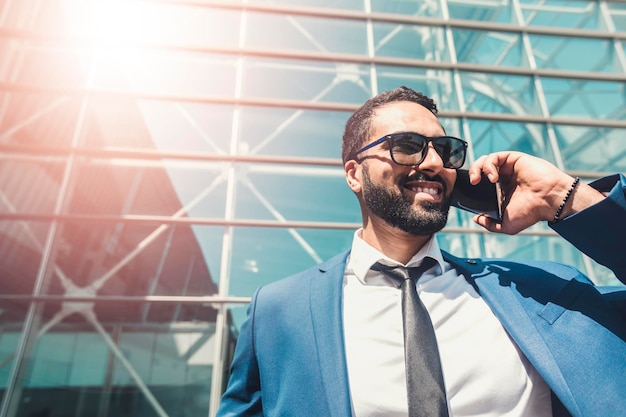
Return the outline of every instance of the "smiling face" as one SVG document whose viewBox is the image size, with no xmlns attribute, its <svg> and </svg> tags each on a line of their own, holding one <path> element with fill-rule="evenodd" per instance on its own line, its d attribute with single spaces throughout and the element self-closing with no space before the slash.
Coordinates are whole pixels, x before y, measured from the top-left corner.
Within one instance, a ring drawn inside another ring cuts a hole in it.
<svg viewBox="0 0 626 417">
<path fill-rule="evenodd" d="M 346 168 L 353 167 L 353 183 L 347 180 L 359 197 L 362 207 L 364 218 L 378 218 L 391 226 L 413 235 L 422 236 L 430 235 L 442 229 L 446 224 L 450 203 L 450 198 L 456 175 L 456 170 L 444 168 L 442 160 L 430 143 L 425 160 L 417 166 L 402 166 L 394 163 L 390 156 L 388 142 L 384 142 L 360 154 L 360 163 L 346 164 Z M 377 109 L 373 117 L 371 134 L 365 144 L 389 134 L 400 132 L 416 132 L 429 137 L 445 135 L 444 130 L 433 113 L 419 104 L 406 101 L 390 102 Z"/>
</svg>

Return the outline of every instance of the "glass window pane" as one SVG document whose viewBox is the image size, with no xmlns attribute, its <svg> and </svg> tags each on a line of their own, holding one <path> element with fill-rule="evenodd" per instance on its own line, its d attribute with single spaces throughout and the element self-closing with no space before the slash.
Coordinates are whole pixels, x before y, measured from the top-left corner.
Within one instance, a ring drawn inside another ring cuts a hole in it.
<svg viewBox="0 0 626 417">
<path fill-rule="evenodd" d="M 320 8 L 363 10 L 364 6 L 363 0 L 249 0 L 250 4 L 259 3 L 265 3 L 295 6 L 308 6 Z"/>
<path fill-rule="evenodd" d="M 344 250 L 349 250 L 355 230 L 290 229 L 266 228 L 245 228 L 241 227 L 234 230 L 233 245 L 236 250 L 232 250 L 231 280 L 229 288 L 229 293 L 234 296 L 251 296 L 258 287 L 288 276 L 314 266 Z"/>
<path fill-rule="evenodd" d="M 93 70 L 92 86 L 103 90 L 122 91 L 129 90 L 157 97 L 165 96 L 175 100 L 178 95 L 190 97 L 200 97 L 208 95 L 232 95 L 235 88 L 235 82 L 237 58 L 230 55 L 217 55 L 178 51 L 164 51 L 144 49 L 130 54 L 126 51 L 113 50 L 102 55 Z M 119 102 L 123 100 L 132 101 L 132 97 L 122 96 L 104 96 L 99 99 L 104 102 L 115 100 Z"/>
<path fill-rule="evenodd" d="M 123 133 L 131 130 L 127 124 L 123 129 L 111 127 L 102 134 L 101 144 L 95 142 L 89 146 L 104 146 L 122 148 L 128 147 L 169 152 L 212 154 L 224 155 L 230 153 L 232 137 L 233 120 L 236 111 L 232 106 L 205 103 L 173 102 L 145 100 L 137 102 L 137 107 L 140 113 L 137 117 L 142 118 L 142 126 L 130 134 Z M 120 115 L 108 119 L 114 127 L 113 120 L 120 120 Z M 120 136 L 125 136 L 124 140 L 120 140 Z"/>
<path fill-rule="evenodd" d="M 503 23 L 515 23 L 513 11 L 513 3 L 505 1 L 488 1 L 474 2 L 463 0 L 448 0 L 447 5 L 450 18 L 455 19 L 476 20 Z"/>
<path fill-rule="evenodd" d="M 244 61 L 242 97 L 300 100 L 319 102 L 360 103 L 363 97 L 370 97 L 367 89 L 370 84 L 369 79 L 370 70 L 368 66 L 352 64 L 297 61 L 254 59 L 250 58 Z"/>
<path fill-rule="evenodd" d="M 593 128 L 559 125 L 555 129 L 564 163 L 567 169 L 594 172 L 594 171 L 607 173 L 626 172 L 626 144 L 624 140 L 626 129 Z"/>
<path fill-rule="evenodd" d="M 447 135 L 453 136 L 469 141 L 465 133 L 463 127 L 462 119 L 446 117 L 439 116 L 439 120 L 445 130 Z M 440 111 L 439 103 L 436 103 Z"/>
<path fill-rule="evenodd" d="M 370 0 L 372 12 L 389 13 L 423 17 L 441 17 L 441 13 L 440 2 L 437 0 L 424 0 L 420 1 L 404 0 Z"/>
<path fill-rule="evenodd" d="M 0 153 L 0 213 L 48 213 L 54 211 L 60 189 L 60 184 L 63 179 L 66 160 L 62 157 L 32 154 L 15 154 L 10 155 Z"/>
<path fill-rule="evenodd" d="M 78 98 L 62 95 L 13 92 L 9 91 L 0 92 L 0 98 L 4 104 L 2 116 L 0 120 L 0 143 L 22 146 L 31 146 L 44 148 L 57 147 L 70 147 L 81 118 L 81 111 L 82 100 Z M 3 166 L 8 155 L 3 153 L 0 156 Z M 41 159 L 42 163 L 47 159 Z M 14 156 L 18 159 L 19 155 Z"/>
<path fill-rule="evenodd" d="M 433 99 L 437 104 L 439 110 L 458 110 L 458 102 L 454 85 L 452 73 L 446 70 L 436 70 L 408 67 L 377 66 L 377 71 L 378 87 L 380 92 L 393 89 L 403 85 L 424 93 Z"/>
<path fill-rule="evenodd" d="M 250 13 L 247 18 L 247 23 L 245 47 L 257 48 L 288 49 L 306 51 L 363 54 L 367 54 L 367 46 L 366 25 L 365 21 L 359 21 L 312 17 L 283 15 L 264 13 Z"/>
<path fill-rule="evenodd" d="M 515 68 L 524 67 L 528 68 L 529 64 L 524 51 L 521 34 L 502 32 L 494 32 L 454 29 L 453 32 L 455 47 L 458 61 L 472 63 L 488 65 L 515 67 Z"/>
<path fill-rule="evenodd" d="M 613 42 L 609 40 L 597 39 L 586 39 L 550 36 L 528 35 L 537 67 L 541 68 L 574 71 L 615 72 L 623 72 L 615 53 Z"/>
<path fill-rule="evenodd" d="M 85 133 L 81 140 L 81 147 L 112 149 L 116 150 L 130 148 L 140 150 L 188 153 L 193 152 L 223 154 L 229 154 L 234 110 L 232 106 L 197 103 L 147 100 L 120 99 L 95 99 L 90 101 L 88 108 L 90 115 L 86 122 Z"/>
<path fill-rule="evenodd" d="M 461 73 L 461 80 L 463 88 L 463 93 L 468 112 L 503 113 L 525 115 L 538 115 L 542 113 L 532 77 L 528 76 L 498 75 L 494 74 L 472 73 Z"/>
<path fill-rule="evenodd" d="M 238 194 L 236 214 L 238 218 L 259 218 L 279 220 L 304 221 L 317 221 L 356 222 L 360 221 L 360 210 L 356 198 L 346 183 L 343 168 L 313 168 L 261 166 L 251 167 L 247 178 L 241 182 L 243 186 Z M 324 199 L 318 198 L 324 194 Z"/>
<path fill-rule="evenodd" d="M 242 125 L 240 130 L 239 147 L 241 154 L 288 156 L 341 159 L 341 143 L 344 126 L 350 114 L 349 112 L 339 112 L 293 109 L 246 107 L 241 109 L 240 118 Z"/>
<path fill-rule="evenodd" d="M 377 23 L 373 24 L 375 56 L 397 57 L 408 59 L 424 59 L 449 62 L 450 59 L 445 36 L 445 29 L 436 27 L 389 23 Z"/>
<path fill-rule="evenodd" d="M 0 225 L 0 269 L 2 273 L 2 294 L 8 294 L 31 295 L 38 275 L 42 255 L 49 232 L 50 225 L 49 221 L 31 221 L 1 220 Z M 18 304 L 14 305 L 10 302 L 1 301 L 0 304 L 9 305 L 9 309 L 0 307 L 0 311 L 3 311 L 0 317 L 4 319 L 14 318 L 14 314 L 22 315 L 22 308 L 17 308 Z M 21 214 L 25 212 L 17 212 Z"/>
<path fill-rule="evenodd" d="M 166 160 L 112 159 L 95 157 L 93 158 L 77 158 L 72 174 L 71 193 L 65 207 L 66 212 L 76 214 L 99 215 L 111 215 L 126 214 L 171 216 L 177 218 L 199 214 L 205 217 L 223 217 L 227 177 L 223 174 L 227 171 L 228 163 L 210 162 L 192 162 L 184 160 Z"/>
<path fill-rule="evenodd" d="M 550 112 L 553 116 L 582 117 L 594 119 L 626 119 L 625 100 L 626 83 L 622 82 L 586 81 L 567 79 L 555 79 L 547 78 L 542 80 L 547 104 Z"/>
<path fill-rule="evenodd" d="M 1 324 L 2 322 L 3 330 L 2 336 L 0 339 L 0 355 L 3 365 L 0 369 L 0 389 L 5 390 L 8 385 L 14 360 L 17 350 L 21 335 L 19 331 L 23 320 L 23 315 L 20 313 L 21 320 L 15 317 L 9 318 L 4 317 L 3 313 Z M 6 305 L 3 301 L 0 306 L 5 312 L 11 309 L 5 309 Z"/>
<path fill-rule="evenodd" d="M 607 2 L 606 5 L 613 25 L 616 31 L 620 31 L 622 32 L 626 31 L 626 4 L 618 2 Z"/>
<path fill-rule="evenodd" d="M 55 256 L 51 258 L 45 288 L 46 293 L 67 296 L 131 295 L 136 296 L 154 295 L 161 296 L 198 296 L 213 295 L 217 293 L 217 276 L 213 277 L 193 229 L 185 225 L 134 224 L 130 223 L 68 221 L 59 225 L 58 235 L 53 248 Z M 161 320 L 153 314 L 174 314 L 175 306 L 167 305 L 158 309 L 149 306 L 141 314 L 131 305 L 124 304 L 111 311 L 101 311 L 113 317 L 130 319 L 139 314 L 144 320 Z M 203 313 L 195 308 L 177 313 L 183 314 L 190 320 Z M 53 305 L 46 305 L 46 313 L 52 315 L 59 309 Z M 105 304 L 102 308 L 111 307 Z"/>
<path fill-rule="evenodd" d="M 507 150 L 525 152 L 548 160 L 554 163 L 555 159 L 546 126 L 541 124 L 520 123 L 510 122 L 500 122 L 484 120 L 470 120 L 468 122 L 471 134 L 471 143 L 476 157 L 494 152 Z"/>
<path fill-rule="evenodd" d="M 93 64 L 93 54 L 88 51 L 59 47 L 60 43 L 53 47 L 42 47 L 33 41 L 24 41 L 31 43 L 30 47 L 24 49 L 18 56 L 12 44 L 7 44 L 0 54 L 3 61 L 12 63 L 19 71 L 8 72 L 0 71 L 0 80 L 20 86 L 29 88 L 40 88 L 45 92 L 49 90 L 55 91 L 72 90 L 84 88 L 89 79 L 89 71 Z M 34 99 L 51 105 L 55 101 L 44 95 L 42 99 Z"/>
<path fill-rule="evenodd" d="M 539 2 L 535 0 L 520 0 L 520 5 L 525 25 L 570 28 L 598 29 L 604 28 L 604 24 L 601 19 L 597 2 L 582 0 L 550 0 Z"/>
<path fill-rule="evenodd" d="M 213 323 L 176 323 L 172 328 L 169 322 L 160 327 L 136 325 L 102 325 L 102 318 L 80 323 L 62 324 L 57 332 L 49 331 L 38 337 L 33 353 L 33 359 L 29 376 L 23 380 L 24 386 L 18 415 L 48 415 L 52 409 L 55 415 L 100 415 L 128 417 L 140 415 L 172 415 L 183 412 L 187 415 L 207 415 L 215 344 L 213 338 L 215 329 Z"/>
</svg>

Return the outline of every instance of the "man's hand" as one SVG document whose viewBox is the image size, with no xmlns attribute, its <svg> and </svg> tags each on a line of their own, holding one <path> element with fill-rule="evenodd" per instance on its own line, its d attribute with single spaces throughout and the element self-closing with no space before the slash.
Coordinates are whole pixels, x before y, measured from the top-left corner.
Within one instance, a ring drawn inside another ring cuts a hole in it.
<svg viewBox="0 0 626 417">
<path fill-rule="evenodd" d="M 481 214 L 473 218 L 475 222 L 490 231 L 509 234 L 515 234 L 531 226 L 540 221 L 549 221 L 553 220 L 558 208 L 574 182 L 574 178 L 565 173 L 549 162 L 533 156 L 518 152 L 498 152 L 479 157 L 470 167 L 470 183 L 477 184 L 480 180 L 480 173 L 484 172 L 492 182 L 499 181 L 504 195 L 504 210 L 502 224 Z M 570 196 L 560 216 L 561 219 L 585 208 L 601 200 L 605 196 L 586 184 L 579 183 Z"/>
</svg>

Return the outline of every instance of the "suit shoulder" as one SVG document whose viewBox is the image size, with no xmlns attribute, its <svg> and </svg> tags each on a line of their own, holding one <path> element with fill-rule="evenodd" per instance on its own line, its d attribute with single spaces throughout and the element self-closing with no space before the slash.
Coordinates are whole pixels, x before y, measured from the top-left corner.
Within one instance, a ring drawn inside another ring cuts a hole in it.
<svg viewBox="0 0 626 417">
<path fill-rule="evenodd" d="M 345 268 L 345 261 L 349 252 L 345 251 L 324 262 L 289 276 L 270 283 L 264 286 L 259 289 L 259 296 L 265 297 L 276 296 L 284 296 L 295 297 L 299 294 L 306 292 L 310 285 L 311 280 L 316 279 L 322 279 L 325 273 L 338 268 Z"/>
<path fill-rule="evenodd" d="M 560 280 L 577 280 L 586 283 L 592 284 L 591 280 L 575 267 L 560 262 L 540 260 L 531 260 L 507 258 L 462 258 L 456 257 L 444 251 L 444 259 L 449 262 L 461 272 L 465 273 L 469 277 L 473 277 L 477 278 L 491 273 L 495 273 L 502 276 L 518 277 L 530 279 L 537 278 L 557 278 Z"/>
<path fill-rule="evenodd" d="M 556 278 L 567 281 L 576 280 L 588 284 L 594 285 L 592 281 L 576 267 L 563 263 L 554 261 L 536 260 L 520 260 L 504 258 L 505 259 L 481 259 L 480 262 L 487 267 L 506 271 L 507 275 L 511 275 L 529 278 Z"/>
</svg>

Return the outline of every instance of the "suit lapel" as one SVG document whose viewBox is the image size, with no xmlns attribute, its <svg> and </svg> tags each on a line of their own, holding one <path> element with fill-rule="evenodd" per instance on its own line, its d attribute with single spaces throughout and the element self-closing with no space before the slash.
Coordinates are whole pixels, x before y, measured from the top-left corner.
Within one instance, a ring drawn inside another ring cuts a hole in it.
<svg viewBox="0 0 626 417">
<path fill-rule="evenodd" d="M 501 323 L 509 335 L 548 384 L 559 396 L 560 400 L 571 409 L 577 409 L 576 403 L 566 382 L 553 356 L 537 328 L 537 324 L 532 320 L 543 320 L 539 316 L 530 318 L 533 313 L 524 308 L 520 300 L 520 295 L 513 284 L 500 276 L 504 270 L 499 266 L 473 259 L 459 259 L 444 252 L 444 258 L 456 268 L 477 291 Z"/>
<path fill-rule="evenodd" d="M 322 380 L 327 398 L 331 416 L 342 416 L 351 415 L 351 407 L 343 333 L 342 294 L 343 290 L 343 279 L 348 252 L 344 252 L 319 266 L 319 273 L 311 279 L 310 303 L 315 343 L 316 341 Z"/>
</svg>

